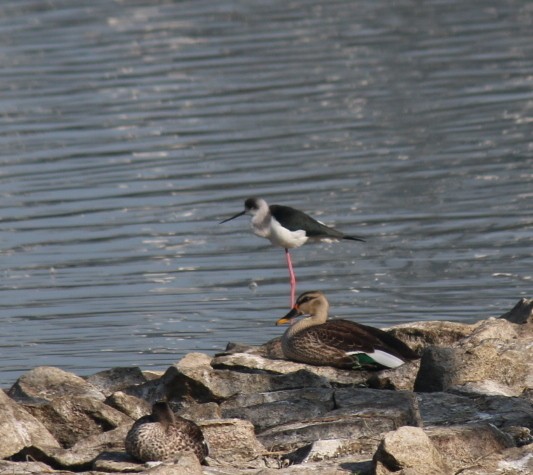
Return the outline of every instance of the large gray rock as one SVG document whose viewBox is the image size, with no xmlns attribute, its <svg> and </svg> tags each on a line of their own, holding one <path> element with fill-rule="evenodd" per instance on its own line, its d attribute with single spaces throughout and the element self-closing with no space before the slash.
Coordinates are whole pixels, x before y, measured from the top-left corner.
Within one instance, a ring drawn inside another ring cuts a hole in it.
<svg viewBox="0 0 533 475">
<path fill-rule="evenodd" d="M 263 373 L 249 373 L 227 370 L 214 369 L 211 365 L 211 358 L 205 354 L 197 353 L 190 353 L 176 364 L 169 367 L 163 376 L 158 382 L 157 394 L 162 398 L 166 397 L 178 401 L 190 399 L 200 402 L 219 402 L 238 394 L 242 394 L 308 387 L 331 387 L 327 379 L 304 370 L 299 371 L 285 375 L 279 375 Z"/>
<path fill-rule="evenodd" d="M 19 455 L 46 463 L 53 466 L 72 470 L 89 469 L 101 453 L 108 451 L 117 451 L 124 454 L 124 441 L 129 430 L 132 424 L 128 424 L 109 431 L 95 435 L 79 441 L 76 445 L 68 449 L 38 445 L 34 445 L 23 450 Z"/>
<path fill-rule="evenodd" d="M 115 392 L 120 391 L 130 386 L 146 383 L 147 379 L 139 367 L 116 367 L 108 370 L 101 371 L 85 378 L 86 381 L 101 392 L 106 396 L 109 396 Z"/>
<path fill-rule="evenodd" d="M 516 427 L 520 426 L 533 427 L 533 405 L 528 401 L 521 398 L 484 395 L 468 396 L 443 392 L 437 393 L 418 393 L 416 396 L 421 417 L 425 426 L 455 425 L 466 424 L 476 424 L 482 422 L 490 423 L 501 429 L 512 426 Z"/>
<path fill-rule="evenodd" d="M 96 399 L 76 396 L 55 397 L 52 401 L 46 401 L 39 403 L 28 403 L 23 406 L 36 418 L 41 421 L 61 444 L 65 447 L 71 447 L 81 439 L 113 429 L 119 426 L 134 422 L 130 417 Z"/>
<path fill-rule="evenodd" d="M 44 425 L 0 390 L 0 458 L 5 458 L 16 454 L 26 447 L 36 444 L 41 444 L 53 447 L 60 447 L 59 443 Z"/>
<path fill-rule="evenodd" d="M 256 430 L 258 432 L 277 425 L 321 416 L 334 408 L 333 389 L 327 388 L 301 388 L 303 389 L 286 390 L 264 393 L 242 394 L 236 395 L 221 404 L 222 417 L 247 419 L 253 423 Z"/>
<path fill-rule="evenodd" d="M 454 472 L 471 465 L 473 461 L 482 459 L 493 453 L 500 452 L 504 450 L 515 446 L 513 439 L 507 434 L 500 431 L 492 425 L 485 423 L 478 423 L 480 424 L 427 428 L 425 432 L 437 450 L 447 462 Z"/>
<path fill-rule="evenodd" d="M 528 323 L 531 324 L 533 323 L 533 299 L 522 298 L 510 311 L 504 314 L 499 318 L 505 319 L 513 323 L 522 324 Z"/>
<path fill-rule="evenodd" d="M 422 428 L 405 426 L 385 434 L 374 456 L 375 470 L 375 475 L 386 475 L 394 473 L 403 473 L 411 475 L 451 475 L 453 472 L 450 466 L 439 452 L 426 434 Z"/>
<path fill-rule="evenodd" d="M 288 374 L 303 370 L 321 377 L 326 378 L 331 384 L 336 386 L 364 384 L 372 373 L 364 371 L 353 371 L 334 368 L 330 366 L 315 366 L 286 360 L 272 359 L 259 355 L 247 353 L 235 353 L 228 355 L 218 356 L 213 359 L 212 366 L 217 369 L 227 369 L 227 370 L 277 374 Z"/>
<path fill-rule="evenodd" d="M 478 382 L 495 384 L 509 395 L 518 396 L 533 388 L 533 347 L 531 340 L 533 333 L 531 324 L 517 325 L 503 319 L 489 319 L 480 323 L 470 335 L 449 348 L 432 347 L 425 351 L 422 357 L 420 369 L 415 382 L 415 391 L 442 391 Z"/>
<path fill-rule="evenodd" d="M 103 393 L 82 378 L 72 373 L 67 372 L 55 367 L 41 366 L 33 369 L 22 375 L 10 389 L 8 395 L 14 399 L 45 399 L 50 401 L 56 398 L 64 396 L 81 396 L 95 399 L 103 401 L 105 397 Z"/>
<path fill-rule="evenodd" d="M 127 394 L 122 391 L 117 391 L 108 397 L 105 402 L 109 405 L 125 414 L 134 420 L 136 420 L 143 416 L 151 413 L 151 404 L 144 400 L 134 396 Z"/>
</svg>

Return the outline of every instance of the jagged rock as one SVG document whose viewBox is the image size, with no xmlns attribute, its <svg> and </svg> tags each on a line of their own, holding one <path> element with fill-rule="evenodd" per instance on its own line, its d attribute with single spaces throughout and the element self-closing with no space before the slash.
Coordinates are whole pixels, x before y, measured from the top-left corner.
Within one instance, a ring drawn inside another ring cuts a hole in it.
<svg viewBox="0 0 533 475">
<path fill-rule="evenodd" d="M 520 324 L 533 323 L 533 299 L 522 298 L 512 309 L 501 316 L 499 318 L 505 319 L 513 323 Z"/>
<path fill-rule="evenodd" d="M 469 383 L 482 382 L 492 382 L 508 388 L 507 394 L 518 396 L 533 386 L 533 346 L 531 342 L 529 325 L 520 326 L 501 319 L 489 319 L 480 323 L 470 335 L 459 342 L 452 348 L 442 348 L 432 347 L 425 351 L 422 357 L 420 369 L 415 382 L 415 391 L 442 391 Z"/>
<path fill-rule="evenodd" d="M 403 390 L 413 391 L 416 377 L 420 367 L 420 360 L 413 360 L 415 361 L 410 361 L 396 368 L 374 372 L 368 379 L 367 383 L 369 387 L 376 389 Z"/>
<path fill-rule="evenodd" d="M 116 367 L 114 368 L 96 373 L 86 378 L 86 381 L 103 393 L 106 397 L 129 386 L 141 384 L 145 383 L 147 380 L 139 367 Z"/>
<path fill-rule="evenodd" d="M 68 449 L 36 445 L 27 448 L 19 453 L 19 457 L 24 458 L 29 457 L 35 460 L 43 462 L 55 467 L 79 471 L 81 469 L 89 469 L 102 452 L 107 451 L 117 451 L 124 452 L 124 441 L 127 433 L 131 427 L 131 424 L 127 424 L 116 429 L 92 436 L 82 440 L 72 447 Z"/>
<path fill-rule="evenodd" d="M 132 396 L 121 391 L 117 391 L 108 397 L 105 402 L 109 405 L 125 414 L 134 420 L 136 420 L 143 416 L 151 413 L 151 405 L 144 400 L 134 396 Z"/>
<path fill-rule="evenodd" d="M 479 424 L 454 426 L 448 427 L 435 427 L 426 429 L 426 433 L 429 438 L 440 454 L 446 459 L 448 464 L 454 472 L 459 470 L 464 467 L 470 465 L 474 462 L 495 452 L 500 452 L 505 449 L 510 448 L 515 446 L 513 439 L 507 434 L 500 431 L 495 427 L 486 423 Z"/>
<path fill-rule="evenodd" d="M 0 458 L 5 458 L 16 454 L 24 448 L 38 443 L 54 447 L 60 447 L 59 443 L 43 424 L 0 390 Z"/>
<path fill-rule="evenodd" d="M 420 423 L 416 402 L 412 394 L 405 392 L 385 391 L 357 388 L 337 388 L 334 393 L 335 409 L 326 413 L 320 417 L 277 425 L 258 434 L 258 439 L 271 451 L 288 451 L 314 442 L 320 439 L 348 439 L 353 440 L 374 438 L 382 433 L 394 430 L 405 424 L 416 425 Z"/>
<path fill-rule="evenodd" d="M 0 475 L 29 475 L 33 474 L 40 475 L 48 473 L 53 473 L 52 468 L 45 464 L 41 462 L 13 462 L 5 460 L 0 460 Z"/>
<path fill-rule="evenodd" d="M 333 390 L 328 388 L 305 388 L 301 389 L 238 395 L 232 397 L 221 404 L 222 417 L 247 419 L 253 423 L 255 428 L 258 432 L 279 424 L 318 417 L 334 408 Z"/>
<path fill-rule="evenodd" d="M 103 452 L 95 461 L 93 467 L 97 470 L 108 473 L 121 472 L 134 472 L 153 475 L 202 475 L 202 466 L 194 454 L 186 453 L 182 454 L 177 461 L 161 463 L 150 463 L 146 464 L 137 462 L 128 455 L 124 453 L 116 452 Z"/>
<path fill-rule="evenodd" d="M 177 400 L 190 399 L 200 402 L 222 401 L 236 394 L 242 394 L 295 388 L 312 387 L 330 387 L 328 380 L 303 370 L 285 375 L 257 374 L 243 373 L 235 371 L 214 369 L 211 365 L 211 358 L 205 354 L 197 353 L 189 353 L 180 362 L 168 368 L 163 377 L 159 380 L 160 388 L 159 393 Z"/>
<path fill-rule="evenodd" d="M 323 460 L 336 459 L 349 454 L 356 455 L 358 460 L 365 461 L 371 458 L 376 449 L 376 442 L 363 439 L 355 440 L 351 439 L 321 439 L 302 447 L 291 453 L 284 456 L 284 460 L 291 464 L 306 464 Z"/>
<path fill-rule="evenodd" d="M 256 438 L 253 425 L 248 421 L 237 419 L 216 419 L 218 420 L 196 421 L 201 429 L 209 447 L 209 458 L 214 460 L 219 463 L 229 463 L 238 466 L 244 464 L 248 466 L 263 466 L 263 462 L 259 459 L 266 451 L 262 444 Z"/>
<path fill-rule="evenodd" d="M 386 331 L 407 344 L 414 350 L 420 354 L 426 348 L 430 346 L 448 347 L 459 341 L 472 333 L 478 324 L 466 324 L 454 322 L 440 321 L 428 321 L 424 322 L 415 322 L 398 325 L 394 327 L 386 329 Z"/>
<path fill-rule="evenodd" d="M 10 389 L 8 395 L 14 399 L 45 399 L 50 401 L 56 398 L 64 396 L 82 396 L 103 401 L 105 398 L 104 394 L 82 378 L 72 373 L 67 372 L 55 367 L 41 366 L 33 369 L 22 375 Z"/>
<path fill-rule="evenodd" d="M 221 410 L 220 406 L 216 403 L 213 402 L 209 403 L 199 404 L 193 402 L 178 412 L 180 416 L 193 421 L 215 419 L 219 419 L 222 417 Z"/>
<path fill-rule="evenodd" d="M 356 414 L 362 417 L 380 417 L 387 418 L 391 421 L 398 427 L 402 425 L 417 426 L 421 426 L 421 419 L 418 407 L 418 401 L 413 393 L 405 391 L 378 390 L 362 388 L 340 388 L 335 390 L 334 397 L 336 409 L 330 412 L 329 415 L 348 414 Z"/>
<path fill-rule="evenodd" d="M 94 461 L 92 466 L 95 470 L 112 473 L 119 472 L 145 472 L 147 469 L 147 465 L 140 463 L 124 452 L 101 452 Z"/>
<path fill-rule="evenodd" d="M 493 475 L 497 474 L 506 475 L 530 475 L 533 471 L 533 445 L 532 444 L 519 448 L 513 448 L 505 450 L 501 452 L 490 454 L 483 458 L 478 458 L 465 467 L 461 468 L 460 475 Z"/>
<path fill-rule="evenodd" d="M 98 400 L 77 396 L 55 397 L 53 400 L 40 403 L 29 403 L 24 405 L 28 412 L 41 421 L 61 444 L 65 447 L 70 447 L 83 438 L 116 428 L 120 425 L 131 423 L 132 419 L 121 412 L 109 406 Z"/>
<path fill-rule="evenodd" d="M 525 399 L 513 397 L 491 396 L 483 396 L 469 397 L 462 395 L 441 392 L 439 393 L 420 393 L 416 395 L 419 409 L 424 425 L 446 425 L 469 424 L 483 422 L 490 423 L 501 429 L 512 426 L 533 426 L 533 405 Z"/>
<path fill-rule="evenodd" d="M 229 355 L 219 356 L 215 357 L 212 362 L 213 367 L 219 369 L 228 369 L 237 371 L 258 372 L 256 373 L 265 372 L 275 374 L 289 374 L 297 371 L 304 370 L 322 377 L 326 377 L 332 385 L 351 385 L 366 384 L 367 380 L 372 373 L 365 371 L 354 371 L 338 369 L 330 366 L 316 366 L 285 360 L 270 359 L 259 355 L 244 353 L 235 353 Z"/>
<path fill-rule="evenodd" d="M 386 434 L 380 444 L 374 456 L 375 470 L 375 475 L 387 475 L 393 473 L 403 473 L 411 475 L 449 475 L 453 472 L 448 464 L 437 450 L 429 438 L 421 428 L 405 426 Z"/>
</svg>

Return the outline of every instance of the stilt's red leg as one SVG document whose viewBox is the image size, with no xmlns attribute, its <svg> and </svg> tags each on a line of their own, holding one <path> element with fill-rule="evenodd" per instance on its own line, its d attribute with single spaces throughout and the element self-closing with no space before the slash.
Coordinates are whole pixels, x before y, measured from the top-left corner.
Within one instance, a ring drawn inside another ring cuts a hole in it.
<svg viewBox="0 0 533 475">
<path fill-rule="evenodd" d="M 285 247 L 286 258 L 289 271 L 290 278 L 291 292 L 291 308 L 294 307 L 296 300 L 295 296 L 296 290 L 296 280 L 292 265 L 290 254 L 288 249 L 286 248 Z"/>
</svg>

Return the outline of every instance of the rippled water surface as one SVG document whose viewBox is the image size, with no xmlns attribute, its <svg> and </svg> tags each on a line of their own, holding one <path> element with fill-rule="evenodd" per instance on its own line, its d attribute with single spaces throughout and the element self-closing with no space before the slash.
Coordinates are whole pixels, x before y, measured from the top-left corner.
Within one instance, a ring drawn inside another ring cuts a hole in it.
<svg viewBox="0 0 533 475">
<path fill-rule="evenodd" d="M 54 365 L 82 375 L 119 365 L 163 369 L 189 351 L 215 353 L 231 341 L 259 344 L 283 332 L 272 323 L 288 310 L 289 288 L 283 251 L 250 234 L 248 218 L 217 224 L 242 209 L 244 198 L 254 195 L 302 209 L 329 224 L 367 239 L 366 243 L 309 244 L 292 252 L 300 290 L 322 289 L 331 300 L 332 313 L 377 326 L 431 319 L 471 322 L 507 311 L 520 297 L 532 297 L 533 188 L 533 6 L 527 1 L 398 0 L 241 2 L 126 0 L 4 0 L 0 5 L 0 255 L 2 274 L 0 312 L 0 385 L 7 387 L 23 372 L 37 365 Z"/>
</svg>

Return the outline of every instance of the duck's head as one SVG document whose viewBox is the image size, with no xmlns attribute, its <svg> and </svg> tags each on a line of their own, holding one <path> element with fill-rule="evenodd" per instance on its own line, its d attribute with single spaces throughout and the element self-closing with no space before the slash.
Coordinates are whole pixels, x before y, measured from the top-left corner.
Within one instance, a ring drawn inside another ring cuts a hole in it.
<svg viewBox="0 0 533 475">
<path fill-rule="evenodd" d="M 320 291 L 309 291 L 301 294 L 298 298 L 293 308 L 283 317 L 276 321 L 276 325 L 289 324 L 293 323 L 294 319 L 300 316 L 319 317 L 326 319 L 329 308 L 329 304 L 324 294 Z"/>
<path fill-rule="evenodd" d="M 153 404 L 152 408 L 151 417 L 154 422 L 158 422 L 166 426 L 167 426 L 173 423 L 175 419 L 174 413 L 166 401 L 158 401 Z"/>
<path fill-rule="evenodd" d="M 264 199 L 256 197 L 251 197 L 246 199 L 244 205 L 244 210 L 231 217 L 224 220 L 219 223 L 220 224 L 227 222 L 243 215 L 248 214 L 254 216 L 260 211 L 264 210 L 268 211 L 268 204 Z"/>
</svg>

